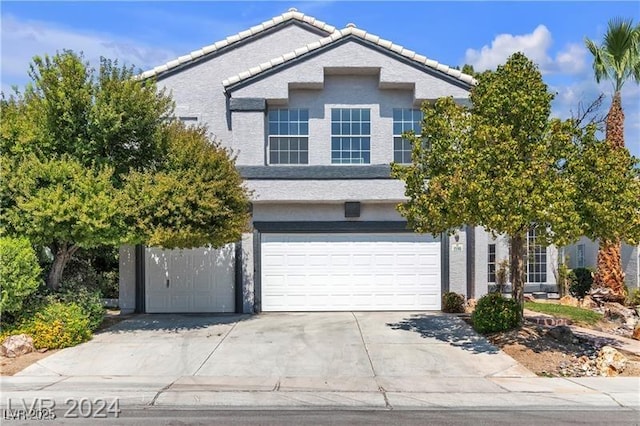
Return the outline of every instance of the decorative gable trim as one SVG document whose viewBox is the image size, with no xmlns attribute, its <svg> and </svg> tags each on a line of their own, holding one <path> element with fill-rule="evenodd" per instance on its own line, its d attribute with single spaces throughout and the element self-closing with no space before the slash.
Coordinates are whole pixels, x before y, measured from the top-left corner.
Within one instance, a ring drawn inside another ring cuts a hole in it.
<svg viewBox="0 0 640 426">
<path fill-rule="evenodd" d="M 144 72 L 136 76 L 140 79 L 146 79 L 152 77 L 159 77 L 170 71 L 172 71 L 195 62 L 208 58 L 213 55 L 219 53 L 257 36 L 261 35 L 277 27 L 291 23 L 304 25 L 316 30 L 323 35 L 330 34 L 336 31 L 335 27 L 317 19 L 299 12 L 295 8 L 291 8 L 287 12 L 273 18 L 249 29 L 228 37 L 211 45 L 205 46 L 188 54 Z"/>
<path fill-rule="evenodd" d="M 336 46 L 349 39 L 355 40 L 397 57 L 414 65 L 418 65 L 430 71 L 434 71 L 442 77 L 462 83 L 463 87 L 468 89 L 477 83 L 476 79 L 472 76 L 428 58 L 422 55 L 362 30 L 352 25 L 335 32 L 326 37 L 254 67 L 224 80 L 222 84 L 227 92 L 245 86 L 248 81 L 256 79 L 265 74 L 269 74 L 274 71 L 302 59 Z"/>
</svg>

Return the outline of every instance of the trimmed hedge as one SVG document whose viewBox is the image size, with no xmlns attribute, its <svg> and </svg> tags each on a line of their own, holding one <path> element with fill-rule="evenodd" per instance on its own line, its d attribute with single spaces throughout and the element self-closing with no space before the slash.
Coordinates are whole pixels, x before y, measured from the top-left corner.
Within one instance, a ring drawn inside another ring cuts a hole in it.
<svg viewBox="0 0 640 426">
<path fill-rule="evenodd" d="M 508 299 L 497 293 L 489 293 L 478 300 L 476 307 L 471 317 L 474 329 L 481 333 L 489 333 L 509 330 L 518 327 L 521 322 L 521 311 L 516 301 L 512 299 Z"/>
</svg>

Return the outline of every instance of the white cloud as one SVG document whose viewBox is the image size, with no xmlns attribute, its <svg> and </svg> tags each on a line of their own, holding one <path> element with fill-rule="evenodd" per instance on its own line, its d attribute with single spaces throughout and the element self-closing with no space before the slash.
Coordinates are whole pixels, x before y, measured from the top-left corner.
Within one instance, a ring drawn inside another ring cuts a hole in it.
<svg viewBox="0 0 640 426">
<path fill-rule="evenodd" d="M 565 49 L 557 53 L 555 61 L 556 69 L 557 72 L 569 74 L 579 74 L 587 68 L 586 66 L 587 50 L 582 44 L 573 43 L 566 45 Z"/>
<path fill-rule="evenodd" d="M 38 55 L 53 54 L 64 49 L 68 49 L 84 53 L 85 59 L 95 66 L 101 56 L 117 60 L 122 64 L 134 65 L 139 68 L 146 69 L 161 64 L 178 56 L 175 52 L 162 48 L 143 44 L 117 36 L 72 30 L 56 26 L 45 22 L 26 20 L 22 20 L 10 15 L 3 15 L 1 20 L 2 53 L 1 62 L 2 84 L 3 90 L 13 84 L 23 85 L 27 80 L 27 70 L 33 56 Z"/>
<path fill-rule="evenodd" d="M 555 59 L 550 56 L 549 51 L 553 43 L 551 32 L 543 25 L 538 25 L 532 33 L 520 35 L 502 34 L 495 37 L 490 46 L 485 44 L 480 50 L 470 48 L 465 51 L 465 63 L 473 65 L 476 70 L 481 71 L 489 69 L 494 69 L 499 65 L 504 63 L 511 54 L 518 52 L 522 52 L 530 59 L 538 65 L 543 74 L 562 72 L 570 74 L 578 74 L 585 69 L 587 51 L 582 45 L 573 43 L 566 46 L 556 54 Z"/>
<path fill-rule="evenodd" d="M 523 52 L 529 58 L 541 66 L 549 61 L 547 54 L 548 49 L 552 43 L 551 32 L 543 25 L 539 25 L 532 33 L 523 35 L 500 34 L 492 41 L 491 46 L 485 45 L 479 50 L 467 49 L 465 57 L 465 62 L 471 64 L 478 70 L 494 69 L 501 64 L 512 54 L 519 51 Z"/>
</svg>

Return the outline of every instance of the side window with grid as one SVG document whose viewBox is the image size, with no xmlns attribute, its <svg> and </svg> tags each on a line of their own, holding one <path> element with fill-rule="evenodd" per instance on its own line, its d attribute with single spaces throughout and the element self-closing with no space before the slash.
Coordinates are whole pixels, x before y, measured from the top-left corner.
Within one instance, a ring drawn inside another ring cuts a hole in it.
<svg viewBox="0 0 640 426">
<path fill-rule="evenodd" d="M 528 232 L 527 247 L 528 256 L 527 269 L 527 283 L 546 283 L 547 279 L 547 260 L 546 247 L 543 246 L 537 243 L 536 238 L 536 232 L 534 228 Z"/>
<path fill-rule="evenodd" d="M 410 142 L 401 136 L 404 132 L 413 130 L 416 134 L 421 134 L 422 111 L 415 109 L 393 109 L 393 161 L 397 163 L 402 163 L 406 164 L 411 163 L 411 155 L 412 147 Z"/>
<path fill-rule="evenodd" d="M 363 108 L 333 108 L 331 111 L 331 160 L 332 164 L 370 164 L 370 137 L 371 129 L 370 110 Z"/>
<path fill-rule="evenodd" d="M 308 109 L 270 109 L 268 113 L 268 164 L 273 165 L 285 165 L 308 164 L 309 148 L 308 128 L 309 114 Z"/>
<path fill-rule="evenodd" d="M 488 283 L 496 283 L 496 244 L 488 244 L 488 257 L 487 261 L 488 273 Z"/>
</svg>

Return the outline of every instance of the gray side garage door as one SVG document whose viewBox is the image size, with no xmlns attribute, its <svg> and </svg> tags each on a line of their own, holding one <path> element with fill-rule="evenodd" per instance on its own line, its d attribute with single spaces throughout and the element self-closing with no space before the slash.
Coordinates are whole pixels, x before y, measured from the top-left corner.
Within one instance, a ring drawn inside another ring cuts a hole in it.
<svg viewBox="0 0 640 426">
<path fill-rule="evenodd" d="M 235 245 L 230 244 L 220 249 L 204 248 L 177 250 L 166 250 L 158 248 L 145 248 L 145 297 L 146 313 L 212 313 L 235 312 Z"/>
</svg>

